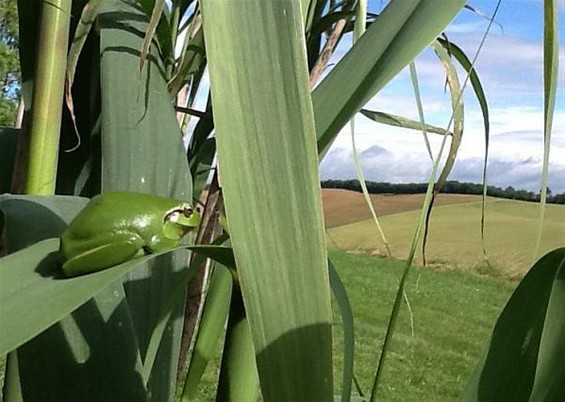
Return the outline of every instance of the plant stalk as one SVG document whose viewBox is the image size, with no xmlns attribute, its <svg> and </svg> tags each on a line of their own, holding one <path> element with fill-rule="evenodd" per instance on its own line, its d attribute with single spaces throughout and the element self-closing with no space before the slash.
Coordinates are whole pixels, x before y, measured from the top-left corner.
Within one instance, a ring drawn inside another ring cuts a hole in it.
<svg viewBox="0 0 565 402">
<path fill-rule="evenodd" d="M 25 193 L 30 194 L 51 195 L 55 193 L 56 175 L 65 77 L 70 20 L 71 0 L 54 0 L 47 2 L 43 2 L 43 6 L 39 36 L 39 46 L 33 94 L 30 141 L 30 150 Z"/>
</svg>

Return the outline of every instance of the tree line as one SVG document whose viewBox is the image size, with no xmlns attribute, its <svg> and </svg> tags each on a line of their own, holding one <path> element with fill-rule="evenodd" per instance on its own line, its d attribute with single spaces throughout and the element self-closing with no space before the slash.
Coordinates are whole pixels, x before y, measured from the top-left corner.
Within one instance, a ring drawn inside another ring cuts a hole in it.
<svg viewBox="0 0 565 402">
<path fill-rule="evenodd" d="M 425 193 L 428 185 L 427 183 L 399 183 L 379 182 L 365 181 L 369 194 L 416 194 Z M 525 201 L 536 202 L 540 200 L 540 194 L 530 191 L 522 190 L 509 186 L 504 189 L 496 186 L 487 186 L 487 194 L 493 197 Z M 483 184 L 454 181 L 447 181 L 441 189 L 441 193 L 454 194 L 468 194 L 481 195 L 483 192 Z M 363 191 L 357 179 L 340 180 L 333 179 L 321 181 L 322 188 L 327 188 L 344 189 L 359 192 Z M 565 204 L 565 193 L 553 194 L 548 188 L 547 202 L 555 204 Z"/>
</svg>

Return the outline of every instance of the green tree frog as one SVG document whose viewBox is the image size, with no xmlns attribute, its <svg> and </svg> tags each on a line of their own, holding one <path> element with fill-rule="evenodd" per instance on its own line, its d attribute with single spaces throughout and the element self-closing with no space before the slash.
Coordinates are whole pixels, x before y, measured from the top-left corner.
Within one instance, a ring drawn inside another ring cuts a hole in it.
<svg viewBox="0 0 565 402">
<path fill-rule="evenodd" d="M 136 257 L 168 250 L 177 246 L 183 237 L 200 224 L 200 215 L 188 204 L 181 201 L 148 194 L 121 192 L 111 192 L 94 197 L 69 225 L 62 235 L 60 250 L 63 271 L 67 277 L 80 275 L 105 269 Z"/>
</svg>

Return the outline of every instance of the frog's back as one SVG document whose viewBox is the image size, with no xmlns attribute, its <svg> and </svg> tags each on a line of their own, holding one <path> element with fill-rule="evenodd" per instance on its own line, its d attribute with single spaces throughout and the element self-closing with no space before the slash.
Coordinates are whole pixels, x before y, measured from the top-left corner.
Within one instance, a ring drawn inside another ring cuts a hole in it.
<svg viewBox="0 0 565 402">
<path fill-rule="evenodd" d="M 127 230 L 134 228 L 139 229 L 152 224 L 157 220 L 161 220 L 166 211 L 179 203 L 175 200 L 149 194 L 125 192 L 111 192 L 95 196 L 71 223 L 69 235 L 77 237 L 87 237 L 100 232 Z"/>
</svg>

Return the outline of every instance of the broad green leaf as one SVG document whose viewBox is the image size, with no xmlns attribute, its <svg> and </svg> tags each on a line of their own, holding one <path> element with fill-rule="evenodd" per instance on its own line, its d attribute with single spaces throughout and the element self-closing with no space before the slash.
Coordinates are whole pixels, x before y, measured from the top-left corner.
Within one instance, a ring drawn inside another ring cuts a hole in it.
<svg viewBox="0 0 565 402">
<path fill-rule="evenodd" d="M 148 30 L 148 19 L 144 12 L 134 0 L 102 0 L 99 19 L 100 23 L 102 119 L 102 192 L 122 190 L 156 194 L 189 201 L 192 197 L 191 180 L 180 131 L 166 85 L 164 66 L 154 41 L 150 47 L 145 65 L 140 75 L 139 64 L 144 32 Z M 168 254 L 126 276 L 124 286 L 137 337 L 141 355 L 144 360 L 152 335 L 168 302 L 169 293 L 175 288 L 177 276 L 187 264 L 186 252 L 177 252 Z M 179 301 L 165 330 L 147 386 L 152 401 L 167 401 L 174 396 L 184 309 L 183 297 Z"/>
<path fill-rule="evenodd" d="M 114 384 L 115 380 L 123 384 L 119 391 L 127 395 L 139 395 L 140 401 L 145 399 L 145 388 L 139 380 L 141 366 L 137 344 L 130 316 L 119 295 L 124 293 L 121 285 L 108 289 L 108 285 L 115 281 L 117 277 L 111 277 L 101 283 L 88 283 L 87 287 L 76 286 L 71 282 L 63 281 L 58 259 L 58 239 L 51 239 L 57 245 L 48 256 L 35 252 L 36 243 L 50 237 L 58 237 L 72 218 L 88 202 L 85 198 L 58 196 L 18 196 L 6 195 L 1 197 L 0 207 L 5 217 L 4 230 L 8 252 L 23 250 L 0 261 L 0 291 L 8 300 L 2 300 L 0 311 L 2 329 L 7 329 L 10 337 L 0 337 L 16 343 L 7 345 L 11 348 L 35 337 L 17 349 L 18 364 L 10 364 L 7 370 L 18 369 L 20 373 L 8 372 L 12 384 L 11 389 L 16 389 L 16 375 L 21 383 L 21 389 L 26 401 L 39 401 L 44 402 L 66 400 L 77 398 L 85 401 L 117 395 Z M 96 394 L 90 389 L 93 375 L 100 381 Z M 103 364 L 111 366 L 112 370 L 100 370 Z M 82 308 L 76 308 L 94 296 L 92 300 Z M 117 351 L 107 346 L 121 344 Z M 10 354 L 9 361 L 13 363 L 16 355 Z M 72 387 L 64 385 L 72 377 Z M 8 398 L 17 398 L 17 393 L 12 393 Z M 119 323 L 120 330 L 116 332 L 115 323 Z M 63 289 L 59 288 L 62 281 L 65 285 Z M 69 349 L 72 353 L 60 353 Z M 97 334 L 94 338 L 87 333 Z M 115 317 L 113 322 L 107 317 Z M 45 373 L 45 367 L 51 368 Z M 130 361 L 132 365 L 123 364 Z M 80 363 L 81 370 L 76 369 Z M 72 317 L 67 314 L 73 311 Z"/>
<path fill-rule="evenodd" d="M 61 319 L 89 300 L 107 286 L 121 277 L 124 273 L 157 256 L 153 255 L 136 259 L 113 268 L 88 275 L 65 279 L 61 271 L 58 251 L 59 247 L 59 239 L 48 239 L 0 259 L 0 355 L 13 350 Z"/>
<path fill-rule="evenodd" d="M 496 401 L 526 400 L 535 401 L 558 401 L 565 393 L 565 345 L 563 341 L 565 334 L 565 311 L 563 307 L 565 300 L 565 248 L 560 248 L 546 254 L 533 266 L 515 290 L 496 323 L 489 343 L 461 397 L 461 401 L 467 402 L 491 400 Z"/>
<path fill-rule="evenodd" d="M 80 197 L 62 196 L 33 196 L 5 194 L 0 196 L 0 209 L 4 218 L 4 235 L 5 244 L 8 253 L 13 253 L 38 242 L 50 238 L 59 237 L 68 224 L 74 217 L 87 203 L 88 199 Z"/>
<path fill-rule="evenodd" d="M 429 45 L 456 15 L 465 3 L 465 0 L 455 0 L 441 3 L 436 0 L 406 0 L 391 2 L 378 18 L 313 92 L 312 97 L 314 108 L 319 151 L 322 156 L 326 153 L 337 134 L 353 115 L 403 68 L 417 56 L 425 47 Z"/>
<path fill-rule="evenodd" d="M 220 174 L 230 232 L 244 301 L 254 343 L 263 396 L 266 401 L 284 401 L 305 400 L 328 401 L 332 399 L 331 344 L 331 306 L 319 188 L 318 165 L 302 28 L 302 17 L 299 3 L 291 0 L 273 2 L 255 1 L 240 2 L 208 0 L 202 2 L 203 23 L 210 73 Z"/>
<path fill-rule="evenodd" d="M 132 321 L 127 310 L 127 306 L 123 301 L 125 297 L 123 287 L 108 285 L 118 278 L 103 278 L 104 284 L 94 297 L 62 320 L 17 349 L 23 394 L 26 402 L 38 402 L 78 400 L 82 401 L 117 400 L 148 401 L 147 392 L 140 375 L 141 362 Z M 75 283 L 60 288 L 48 286 L 43 283 L 34 286 L 28 283 L 34 289 L 41 288 L 42 292 L 31 297 L 41 297 L 40 304 L 53 310 L 57 307 L 45 302 L 45 299 L 64 300 L 70 304 L 70 300 L 60 294 L 79 292 L 82 298 L 84 294 L 90 296 L 91 283 L 87 286 Z M 120 273 L 119 268 L 117 272 L 110 270 L 98 272 L 109 276 Z M 135 263 L 130 263 L 128 268 L 136 267 Z M 47 288 L 52 292 L 42 293 Z"/>
</svg>

